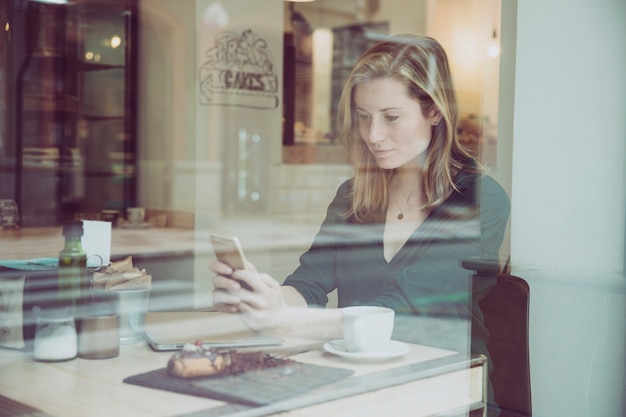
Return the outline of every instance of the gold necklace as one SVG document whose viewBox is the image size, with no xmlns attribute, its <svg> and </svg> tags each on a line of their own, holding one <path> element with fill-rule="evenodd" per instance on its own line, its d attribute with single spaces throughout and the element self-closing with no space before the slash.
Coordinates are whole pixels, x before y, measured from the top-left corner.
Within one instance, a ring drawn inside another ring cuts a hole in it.
<svg viewBox="0 0 626 417">
<path fill-rule="evenodd" d="M 390 194 L 392 200 L 399 210 L 401 212 L 396 216 L 398 220 L 402 220 L 404 217 L 404 213 L 400 206 L 397 202 L 393 194 Z M 408 203 L 408 198 L 407 201 Z"/>
<path fill-rule="evenodd" d="M 389 193 L 390 197 L 393 202 L 397 207 L 400 212 L 396 217 L 399 220 L 403 220 L 405 216 L 404 212 L 392 193 Z M 407 211 L 412 208 L 411 207 L 410 200 L 414 193 L 411 193 L 407 198 Z M 416 210 L 420 211 L 423 209 L 418 209 Z"/>
</svg>

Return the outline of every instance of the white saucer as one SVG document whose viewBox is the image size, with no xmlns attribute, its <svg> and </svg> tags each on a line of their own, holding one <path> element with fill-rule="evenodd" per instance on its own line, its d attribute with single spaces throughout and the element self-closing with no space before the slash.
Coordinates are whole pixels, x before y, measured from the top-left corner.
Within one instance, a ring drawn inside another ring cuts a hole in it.
<svg viewBox="0 0 626 417">
<path fill-rule="evenodd" d="M 377 360 L 390 359 L 404 355 L 410 351 L 410 347 L 406 344 L 398 341 L 391 341 L 386 349 L 380 351 L 370 352 L 349 352 L 347 349 L 342 351 L 341 347 L 345 345 L 344 339 L 334 340 L 335 341 L 325 343 L 323 346 L 324 350 L 330 353 L 347 358 L 361 360 Z"/>
</svg>

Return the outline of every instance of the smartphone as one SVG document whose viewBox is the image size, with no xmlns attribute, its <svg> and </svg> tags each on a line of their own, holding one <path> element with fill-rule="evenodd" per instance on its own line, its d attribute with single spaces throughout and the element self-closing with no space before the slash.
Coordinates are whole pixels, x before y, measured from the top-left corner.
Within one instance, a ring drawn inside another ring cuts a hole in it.
<svg viewBox="0 0 626 417">
<path fill-rule="evenodd" d="M 218 260 L 230 266 L 231 268 L 236 269 L 247 270 L 246 262 L 241 245 L 237 237 L 233 236 L 227 236 L 210 233 L 210 239 L 216 256 Z M 239 282 L 243 289 L 251 290 L 250 285 L 240 281 Z"/>
<path fill-rule="evenodd" d="M 228 265 L 232 268 L 245 270 L 246 266 L 245 257 L 242 250 L 241 245 L 237 237 L 233 236 L 227 236 L 211 233 L 210 238 L 215 254 L 218 260 Z"/>
</svg>

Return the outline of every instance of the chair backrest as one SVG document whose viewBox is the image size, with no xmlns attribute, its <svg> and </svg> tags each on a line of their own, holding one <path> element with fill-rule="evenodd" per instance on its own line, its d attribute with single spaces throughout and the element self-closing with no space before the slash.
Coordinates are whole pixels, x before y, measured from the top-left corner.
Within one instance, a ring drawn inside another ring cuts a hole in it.
<svg viewBox="0 0 626 417">
<path fill-rule="evenodd" d="M 529 350 L 529 303 L 530 293 L 528 284 L 524 279 L 511 275 L 498 274 L 495 284 L 483 298 L 478 303 L 484 317 L 484 321 L 489 333 L 489 341 L 486 348 L 490 354 L 493 368 L 490 377 L 493 388 L 494 400 L 500 408 L 500 417 L 532 416 Z"/>
</svg>

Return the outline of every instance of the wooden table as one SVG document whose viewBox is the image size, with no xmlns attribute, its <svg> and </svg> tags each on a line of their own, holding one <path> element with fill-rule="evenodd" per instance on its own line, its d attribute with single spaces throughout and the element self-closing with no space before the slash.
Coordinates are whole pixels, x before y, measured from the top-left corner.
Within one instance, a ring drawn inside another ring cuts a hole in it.
<svg viewBox="0 0 626 417">
<path fill-rule="evenodd" d="M 45 363 L 34 361 L 30 352 L 0 349 L 0 416 L 104 416 L 206 416 L 250 417 L 279 414 L 283 416 L 342 416 L 349 415 L 424 416 L 440 413 L 455 415 L 466 415 L 469 409 L 481 408 L 484 403 L 486 365 L 483 357 L 472 357 L 447 350 L 413 344 L 409 353 L 403 357 L 377 362 L 355 362 L 324 352 L 321 341 L 285 340 L 284 345 L 263 349 L 269 353 L 280 354 L 307 350 L 290 357 L 299 362 L 352 369 L 356 372 L 346 379 L 314 390 L 306 394 L 263 407 L 252 407 L 143 387 L 122 382 L 127 377 L 164 367 L 172 352 L 154 352 L 146 344 L 122 345 L 119 356 L 111 359 L 97 360 L 75 359 L 67 362 Z"/>
</svg>

